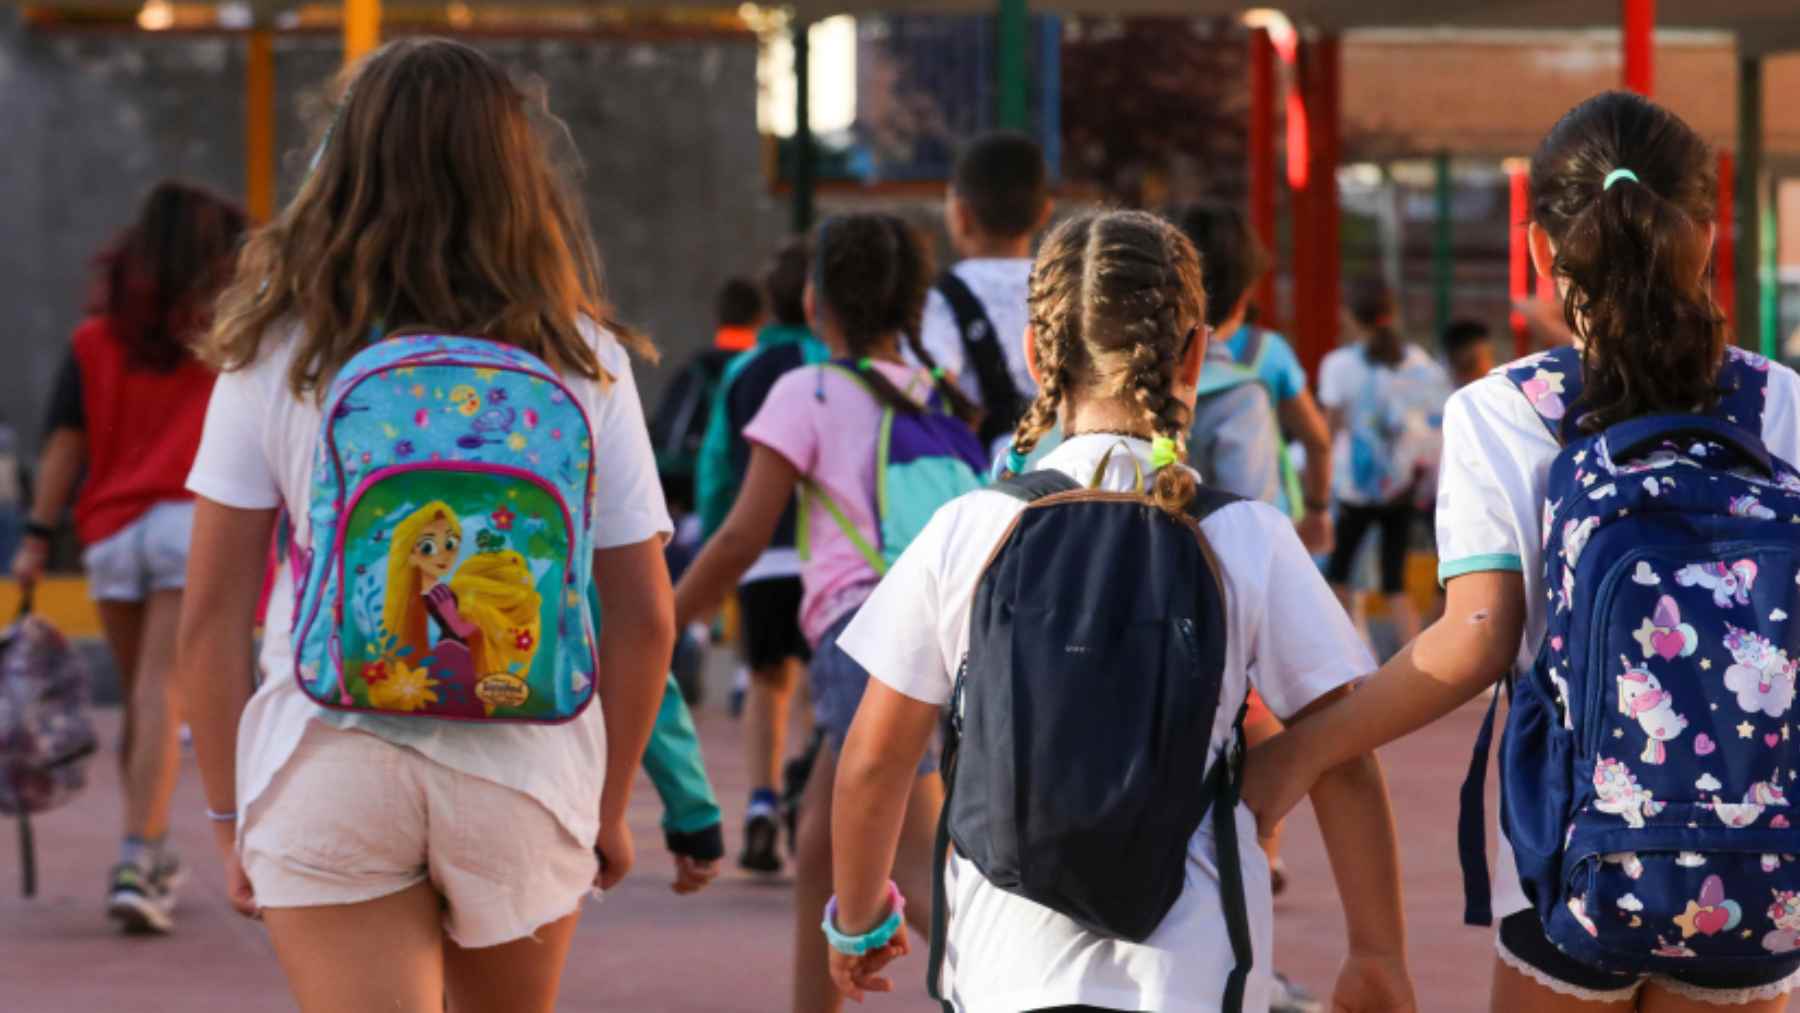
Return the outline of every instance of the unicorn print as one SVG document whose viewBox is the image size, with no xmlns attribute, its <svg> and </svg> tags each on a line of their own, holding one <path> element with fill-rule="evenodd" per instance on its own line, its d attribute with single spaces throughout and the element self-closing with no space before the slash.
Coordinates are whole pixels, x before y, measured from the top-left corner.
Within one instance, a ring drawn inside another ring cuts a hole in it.
<svg viewBox="0 0 1800 1013">
<path fill-rule="evenodd" d="M 1699 586 L 1711 591 L 1715 605 L 1722 609 L 1749 604 L 1749 595 L 1757 574 L 1757 566 L 1753 560 L 1744 559 L 1728 564 L 1722 562 L 1689 564 L 1676 572 L 1676 582 L 1683 587 Z"/>
<path fill-rule="evenodd" d="M 1729 512 L 1732 516 L 1765 520 L 1772 520 L 1776 518 L 1775 511 L 1763 505 L 1755 496 L 1747 494 L 1731 498 L 1729 505 Z"/>
<path fill-rule="evenodd" d="M 1655 800 L 1651 791 L 1639 785 L 1635 776 L 1624 763 L 1615 759 L 1601 758 L 1596 763 L 1593 782 L 1597 798 L 1594 807 L 1600 811 L 1620 816 L 1632 829 L 1643 829 L 1646 817 L 1654 817 L 1664 809 L 1664 803 Z"/>
<path fill-rule="evenodd" d="M 1749 713 L 1762 713 L 1779 718 L 1791 708 L 1795 696 L 1797 663 L 1760 634 L 1727 624 L 1724 645 L 1733 654 L 1734 662 L 1724 673 L 1724 685 L 1734 693 L 1741 709 Z"/>
<path fill-rule="evenodd" d="M 1591 516 L 1578 521 L 1570 521 L 1564 524 L 1562 552 L 1567 566 L 1571 569 L 1575 567 L 1581 554 L 1594 531 L 1600 523 L 1600 518 Z"/>
<path fill-rule="evenodd" d="M 1667 758 L 1665 743 L 1678 737 L 1688 726 L 1687 718 L 1674 712 L 1672 696 L 1662 688 L 1658 679 L 1646 670 L 1628 668 L 1617 678 L 1619 714 L 1637 719 L 1648 739 L 1640 759 L 1646 763 L 1660 766 Z"/>
<path fill-rule="evenodd" d="M 1765 949 L 1772 953 L 1788 953 L 1800 949 L 1800 892 L 1772 890 L 1773 900 L 1767 911 L 1767 916 L 1776 928 L 1764 936 L 1762 942 Z"/>
</svg>

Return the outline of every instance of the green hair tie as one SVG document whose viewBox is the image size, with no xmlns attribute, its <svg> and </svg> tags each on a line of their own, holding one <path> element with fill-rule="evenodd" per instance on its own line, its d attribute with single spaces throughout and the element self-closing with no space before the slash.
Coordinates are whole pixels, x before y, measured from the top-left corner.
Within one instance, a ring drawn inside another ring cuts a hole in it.
<svg viewBox="0 0 1800 1013">
<path fill-rule="evenodd" d="M 1153 469 L 1158 470 L 1176 463 L 1178 459 L 1175 442 L 1172 438 L 1158 435 L 1151 440 L 1151 464 Z"/>
<path fill-rule="evenodd" d="M 942 380 L 946 377 L 946 372 L 944 368 L 940 366 L 933 366 L 930 371 L 931 376 L 936 380 Z"/>
<path fill-rule="evenodd" d="M 1603 192 L 1610 189 L 1613 185 L 1621 180 L 1628 180 L 1632 182 L 1641 182 L 1636 174 L 1631 170 L 1624 168 L 1618 168 L 1611 171 L 1603 180 Z"/>
<path fill-rule="evenodd" d="M 857 369 L 867 371 L 874 369 L 874 364 L 872 359 L 868 357 L 862 357 L 857 362 Z"/>
</svg>

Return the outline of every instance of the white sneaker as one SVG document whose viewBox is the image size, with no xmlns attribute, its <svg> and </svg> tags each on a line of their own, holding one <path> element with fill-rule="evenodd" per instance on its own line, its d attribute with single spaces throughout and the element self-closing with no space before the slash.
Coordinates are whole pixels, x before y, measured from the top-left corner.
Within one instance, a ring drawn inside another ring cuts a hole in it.
<svg viewBox="0 0 1800 1013">
<path fill-rule="evenodd" d="M 122 863 L 114 867 L 111 877 L 107 908 L 108 916 L 119 924 L 123 932 L 164 934 L 173 931 L 176 893 L 184 874 L 178 858 L 167 852 L 156 869 L 147 872 L 135 863 Z"/>
</svg>

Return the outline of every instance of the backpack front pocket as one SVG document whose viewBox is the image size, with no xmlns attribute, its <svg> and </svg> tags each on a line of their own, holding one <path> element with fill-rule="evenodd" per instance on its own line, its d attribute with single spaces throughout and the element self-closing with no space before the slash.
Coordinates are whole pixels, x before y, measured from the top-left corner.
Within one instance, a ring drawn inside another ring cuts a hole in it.
<svg viewBox="0 0 1800 1013">
<path fill-rule="evenodd" d="M 572 515 L 554 487 L 529 471 L 486 463 L 433 461 L 382 468 L 365 476 L 347 502 L 332 551 L 331 665 L 338 670 L 301 678 L 311 695 L 332 707 L 466 719 L 558 720 L 573 716 L 592 693 L 593 637 L 580 591 L 583 561 L 574 557 Z"/>
<path fill-rule="evenodd" d="M 1784 813 L 1759 806 L 1754 814 L 1735 804 L 1722 813 L 1711 803 L 1673 803 L 1642 816 L 1645 827 L 1596 829 L 1592 814 L 1583 815 L 1571 839 L 1563 908 L 1550 914 L 1551 936 L 1578 958 L 1604 968 L 1723 971 L 1766 966 L 1773 960 L 1800 955 L 1800 862 Z M 1760 822 L 1760 826 L 1746 825 L 1723 840 L 1712 830 L 1723 820 Z"/>
</svg>

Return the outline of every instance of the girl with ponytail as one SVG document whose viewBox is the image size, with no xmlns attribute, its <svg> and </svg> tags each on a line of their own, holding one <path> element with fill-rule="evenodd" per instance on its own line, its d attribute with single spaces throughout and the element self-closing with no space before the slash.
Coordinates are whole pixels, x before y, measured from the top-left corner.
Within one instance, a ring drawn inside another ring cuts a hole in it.
<svg viewBox="0 0 1800 1013">
<path fill-rule="evenodd" d="M 1062 224 L 1047 238 L 1031 271 L 1024 353 L 1039 392 L 1015 431 L 1008 464 L 1018 472 L 1045 433 L 1059 422 L 1067 437 L 1037 465 L 1104 491 L 1142 490 L 1156 507 L 1196 524 L 1212 554 L 1228 601 L 1219 718 L 1208 739 L 1212 756 L 1223 755 L 1234 735 L 1231 724 L 1252 685 L 1280 718 L 1293 718 L 1373 665 L 1283 512 L 1261 502 L 1231 502 L 1195 522 L 1187 511 L 1202 478 L 1181 462 L 1208 338 L 1200 259 L 1185 235 L 1164 220 L 1138 211 L 1081 215 Z M 835 933 L 866 933 L 852 949 L 885 937 L 899 904 L 887 879 L 896 851 L 905 858 L 910 839 L 898 813 L 970 646 L 971 615 L 978 581 L 1025 505 L 1003 492 L 982 489 L 942 506 L 877 587 L 837 643 L 873 676 L 840 759 L 834 818 L 835 905 L 827 916 Z M 1215 834 L 1203 828 L 1189 839 L 1183 892 L 1155 932 L 1139 943 L 1108 937 L 991 882 L 959 851 L 946 864 L 945 999 L 963 1010 L 1217 1010 L 1234 964 Z M 1405 964 L 1393 836 L 1379 767 L 1369 756 L 1346 764 L 1313 794 L 1331 854 L 1362 860 L 1355 877 L 1340 877 L 1352 953 L 1337 988 L 1336 1008 L 1357 1013 L 1405 1013 L 1413 1008 Z M 1237 814 L 1245 912 L 1255 958 L 1243 992 L 1242 1009 L 1267 1009 L 1270 992 L 1271 904 L 1267 866 L 1246 813 Z M 892 988 L 880 970 L 909 949 L 903 935 L 857 957 L 831 949 L 832 979 L 851 997 Z M 1201 770 L 1167 788 L 1171 804 L 1203 789 Z M 1068 741 L 1083 762 L 1104 744 Z M 813 951 L 826 955 L 814 908 Z M 1132 596 L 1138 587 L 1108 587 L 1096 593 Z M 929 894 L 904 890 L 914 905 Z"/>
<path fill-rule="evenodd" d="M 796 945 L 793 1009 L 805 1013 L 836 1010 L 841 1004 L 817 940 L 820 913 L 831 893 L 833 785 L 840 753 L 869 675 L 838 646 L 838 638 L 882 576 L 849 532 L 856 531 L 864 544 L 881 545 L 881 508 L 875 500 L 877 449 L 884 412 L 922 413 L 931 394 L 967 421 L 975 418 L 973 407 L 918 347 L 917 336 L 931 270 L 925 247 L 910 227 L 890 214 L 855 214 L 828 219 L 817 229 L 804 303 L 813 332 L 830 348 L 834 363 L 793 369 L 776 381 L 742 435 L 752 448 L 745 480 L 730 511 L 675 590 L 677 618 L 682 625 L 711 614 L 768 545 L 782 514 L 803 488 L 809 493 L 800 503 L 802 597 L 799 620 L 813 654 L 808 673 L 817 726 L 825 735 L 800 808 L 795 877 Z M 928 859 L 943 792 L 933 756 L 907 766 L 906 789 L 894 805 L 906 828 L 894 876 L 916 902 L 907 917 L 921 931 L 928 925 L 931 874 Z M 926 369 L 904 363 L 902 344 L 907 345 Z M 978 452 L 973 434 L 964 432 L 972 450 Z"/>
<path fill-rule="evenodd" d="M 1707 287 L 1717 205 L 1713 155 L 1702 139 L 1675 114 L 1637 95 L 1613 91 L 1571 109 L 1549 132 L 1531 161 L 1529 238 L 1533 256 L 1554 278 L 1579 355 L 1553 351 L 1519 361 L 1459 391 L 1446 406 L 1438 514 L 1439 575 L 1447 591 L 1445 615 L 1350 696 L 1252 752 L 1243 795 L 1266 827 L 1288 810 L 1319 774 L 1343 757 L 1379 746 L 1443 716 L 1495 684 L 1510 670 L 1530 671 L 1545 639 L 1552 599 L 1543 565 L 1550 465 L 1563 443 L 1648 414 L 1711 412 L 1727 391 L 1758 370 L 1767 376 L 1761 418 L 1733 417 L 1734 424 L 1759 433 L 1770 453 L 1789 462 L 1800 458 L 1800 376 L 1732 346 Z M 1491 900 L 1499 925 L 1491 1009 L 1545 1013 L 1652 1010 L 1662 1013 L 1699 1013 L 1722 1006 L 1749 1013 L 1783 1010 L 1800 961 L 1762 963 L 1735 973 L 1632 974 L 1585 965 L 1552 945 L 1522 886 L 1510 844 L 1502 834 Z"/>
</svg>

